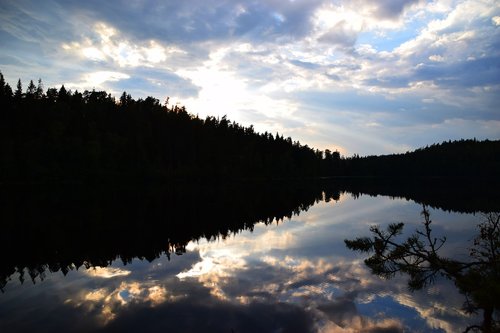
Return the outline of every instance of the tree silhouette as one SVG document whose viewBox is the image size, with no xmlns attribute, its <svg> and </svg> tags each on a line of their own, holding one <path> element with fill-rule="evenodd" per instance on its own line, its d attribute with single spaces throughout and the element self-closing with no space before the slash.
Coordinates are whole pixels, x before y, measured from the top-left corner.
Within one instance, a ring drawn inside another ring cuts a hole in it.
<svg viewBox="0 0 500 333">
<path fill-rule="evenodd" d="M 9 84 L 5 82 L 5 80 L 3 75 L 0 71 L 0 101 L 5 102 L 9 101 L 11 98 L 13 93 L 11 88 Z"/>
<path fill-rule="evenodd" d="M 16 86 L 16 90 L 14 94 L 14 96 L 16 100 L 20 100 L 23 96 L 22 88 L 22 84 L 20 79 L 19 78 Z"/>
<path fill-rule="evenodd" d="M 30 99 L 34 99 L 36 97 L 37 89 L 33 81 L 34 80 L 30 80 L 30 82 L 26 91 L 26 97 Z"/>
<path fill-rule="evenodd" d="M 4 94 L 6 83 L 3 75 L 0 71 L 0 96 L 3 97 L 4 97 Z"/>
<path fill-rule="evenodd" d="M 123 177 L 193 179 L 199 178 L 233 179 L 305 178 L 335 174 L 333 156 L 285 138 L 281 135 L 259 134 L 252 126 L 244 127 L 230 120 L 225 116 L 221 118 L 209 117 L 205 119 L 189 114 L 184 106 L 166 104 L 161 105 L 158 99 L 151 97 L 135 100 L 124 91 L 118 101 L 105 91 L 87 90 L 82 93 L 68 91 L 63 84 L 60 89 L 50 88 L 43 95 L 43 85 L 40 78 L 37 88 L 31 79 L 24 95 L 19 79 L 15 100 L 7 106 L 16 112 L 6 112 L 4 125 L 9 130 L 0 133 L 1 137 L 9 146 L 2 158 L 9 161 L 1 166 L 3 170 L 0 181 L 46 182 L 61 181 L 82 181 Z"/>
<path fill-rule="evenodd" d="M 426 177 L 485 178 L 498 178 L 498 171 L 500 167 L 500 141 L 478 141 L 474 139 L 462 140 L 443 142 L 402 154 L 397 154 L 361 157 L 357 155 L 343 160 L 343 173 L 350 176 L 391 177 Z"/>
<path fill-rule="evenodd" d="M 431 221 L 429 212 L 424 205 L 422 213 L 424 218 L 423 225 L 423 230 L 418 230 L 404 241 L 398 241 L 396 237 L 402 234 L 404 223 L 398 223 L 390 224 L 386 230 L 381 230 L 379 226 L 373 226 L 369 229 L 374 236 L 370 237 L 360 237 L 353 240 L 345 240 L 345 244 L 349 249 L 371 254 L 365 261 L 372 273 L 388 279 L 399 273 L 409 275 L 408 287 L 412 290 L 418 290 L 434 282 L 436 276 L 441 275 L 453 281 L 461 293 L 466 296 L 464 310 L 470 312 L 483 311 L 483 324 L 470 326 L 464 331 L 479 330 L 485 332 L 500 332 L 500 322 L 494 316 L 500 309 L 500 244 L 500 213 L 492 213 L 485 215 L 484 220 L 479 226 L 479 233 L 474 240 L 474 244 L 470 249 L 470 260 L 466 262 L 440 256 L 439 251 L 445 242 L 446 238 L 437 238 L 432 235 Z"/>
<path fill-rule="evenodd" d="M 141 178 L 196 179 L 206 178 L 223 179 L 291 179 L 330 176 L 413 177 L 497 177 L 500 166 L 500 141 L 487 141 L 464 140 L 444 143 L 405 154 L 344 158 L 336 151 L 315 149 L 279 134 L 258 133 L 252 125 L 245 127 L 225 117 L 219 118 L 209 116 L 203 119 L 189 113 L 184 106 L 163 104 L 153 97 L 135 100 L 124 91 L 118 100 L 105 91 L 86 90 L 82 93 L 65 89 L 64 84 L 58 89 L 49 87 L 44 95 L 42 80 L 38 79 L 38 87 L 31 80 L 24 95 L 20 78 L 13 99 L 5 97 L 2 109 L 2 130 L 0 136 L 3 145 L 0 163 L 0 182 L 17 182 L 92 181 L 125 177 Z M 10 89 L 6 83 L 3 96 L 11 96 Z"/>
<path fill-rule="evenodd" d="M 38 83 L 36 90 L 35 95 L 37 99 L 42 99 L 43 97 L 43 84 L 41 78 L 39 78 Z"/>
</svg>

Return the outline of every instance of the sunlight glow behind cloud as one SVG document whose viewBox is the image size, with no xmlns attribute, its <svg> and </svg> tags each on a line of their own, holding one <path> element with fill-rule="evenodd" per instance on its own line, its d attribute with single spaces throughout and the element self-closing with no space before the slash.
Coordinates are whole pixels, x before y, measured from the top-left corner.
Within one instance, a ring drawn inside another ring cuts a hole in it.
<svg viewBox="0 0 500 333">
<path fill-rule="evenodd" d="M 279 132 L 316 148 L 342 149 L 343 153 L 375 154 L 405 151 L 444 140 L 475 137 L 479 139 L 499 139 L 500 51 L 500 4 L 494 0 L 404 0 L 375 2 L 363 0 L 330 2 L 325 0 L 283 2 L 269 1 L 246 2 L 217 0 L 210 3 L 194 0 L 162 5 L 145 0 L 129 3 L 108 3 L 50 0 L 43 4 L 27 0 L 1 4 L 0 38 L 4 46 L 0 52 L 0 69 L 12 86 L 19 76 L 24 82 L 42 77 L 47 86 L 66 84 L 69 89 L 104 89 L 117 95 L 125 90 L 137 98 L 152 95 L 162 101 L 169 95 L 173 101 L 186 105 L 192 114 L 224 116 L 246 125 L 253 124 L 258 131 Z M 441 135 L 435 128 L 443 129 L 447 136 Z"/>
</svg>

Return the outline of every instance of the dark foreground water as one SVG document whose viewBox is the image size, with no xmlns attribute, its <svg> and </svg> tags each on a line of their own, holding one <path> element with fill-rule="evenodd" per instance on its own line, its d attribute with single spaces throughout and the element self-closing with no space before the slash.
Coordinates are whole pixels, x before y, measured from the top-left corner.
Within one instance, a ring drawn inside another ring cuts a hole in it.
<svg viewBox="0 0 500 333">
<path fill-rule="evenodd" d="M 461 310 L 465 300 L 451 281 L 440 279 L 427 288 L 414 292 L 408 290 L 405 275 L 386 281 L 371 274 L 363 263 L 364 256 L 347 250 L 343 239 L 369 235 L 369 225 L 405 221 L 405 230 L 412 232 L 422 224 L 422 204 L 406 199 L 350 193 L 344 190 L 306 190 L 302 188 L 295 190 L 274 186 L 259 195 L 243 187 L 240 193 L 234 188 L 219 199 L 203 190 L 191 199 L 189 206 L 175 200 L 188 200 L 185 196 L 112 192 L 96 196 L 40 195 L 13 194 L 3 215 L 2 282 L 0 297 L 0 332 L 63 332 L 86 331 L 174 332 L 461 332 L 469 325 L 482 321 L 479 315 L 466 314 Z M 434 235 L 448 237 L 441 254 L 466 259 L 471 242 L 483 217 L 482 213 L 446 212 L 438 208 L 430 208 Z M 271 207 L 267 196 L 275 198 L 276 208 Z M 206 227 L 206 223 L 219 224 L 214 228 Z M 34 202 L 22 204 L 22 197 Z M 252 202 L 246 195 L 259 198 Z"/>
</svg>

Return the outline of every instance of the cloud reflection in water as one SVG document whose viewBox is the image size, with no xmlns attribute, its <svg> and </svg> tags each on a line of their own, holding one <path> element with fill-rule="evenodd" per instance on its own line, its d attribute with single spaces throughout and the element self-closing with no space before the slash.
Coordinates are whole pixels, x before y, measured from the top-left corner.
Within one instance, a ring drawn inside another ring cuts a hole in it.
<svg viewBox="0 0 500 333">
<path fill-rule="evenodd" d="M 65 328 L 73 326 L 74 331 L 104 330 L 115 331 L 174 331 L 191 332 L 201 331 L 236 332 L 349 332 L 456 331 L 465 328 L 470 321 L 459 310 L 463 300 L 450 282 L 440 281 L 430 289 L 412 293 L 407 290 L 405 278 L 396 278 L 388 282 L 370 274 L 360 257 L 339 245 L 344 238 L 363 234 L 370 223 L 392 223 L 396 219 L 409 221 L 411 231 L 417 223 L 421 207 L 409 202 L 381 197 L 362 196 L 356 200 L 347 196 L 338 202 L 321 203 L 287 221 L 272 225 L 256 224 L 253 231 L 244 231 L 232 237 L 211 241 L 190 242 L 183 256 L 172 256 L 170 261 L 164 256 L 149 263 L 135 259 L 126 267 L 116 262 L 110 267 L 76 271 L 63 278 L 60 274 L 50 274 L 38 287 L 45 292 L 67 294 L 63 301 L 47 298 L 37 301 L 40 308 L 47 306 L 55 307 L 53 314 L 65 313 Z M 451 234 L 463 234 L 465 222 L 474 219 L 471 215 L 450 214 L 437 211 L 433 215 L 437 231 L 444 229 Z M 15 320 L 15 299 L 29 300 L 28 286 L 9 286 L 5 295 L 13 300 L 9 309 L 1 299 L 0 322 L 13 313 L 11 320 Z M 33 322 L 25 322 L 22 327 L 33 329 L 37 318 L 32 318 Z M 52 326 L 46 330 L 59 330 L 60 326 Z M 463 236 L 456 243 L 464 241 L 469 236 Z"/>
</svg>

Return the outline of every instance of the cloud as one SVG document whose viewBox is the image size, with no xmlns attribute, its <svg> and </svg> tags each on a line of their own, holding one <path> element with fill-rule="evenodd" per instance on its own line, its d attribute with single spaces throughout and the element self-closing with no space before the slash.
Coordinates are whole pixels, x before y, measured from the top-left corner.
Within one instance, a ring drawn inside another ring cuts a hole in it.
<svg viewBox="0 0 500 333">
<path fill-rule="evenodd" d="M 497 75 L 500 71 L 500 61 L 495 57 L 484 57 L 481 59 L 472 59 L 453 63 L 448 65 L 436 66 L 431 64 L 418 66 L 414 74 L 415 80 L 432 81 L 442 88 L 448 88 L 452 86 L 457 86 L 460 88 L 466 88 L 490 86 L 500 85 L 500 80 Z M 430 60 L 436 61 L 434 58 Z"/>
<path fill-rule="evenodd" d="M 85 75 L 84 79 L 85 81 L 84 85 L 89 86 L 99 86 L 103 83 L 109 81 L 113 82 L 114 81 L 118 81 L 123 79 L 127 79 L 130 77 L 126 74 L 117 72 L 102 71 L 98 71 L 100 72 L 96 72 L 90 73 Z"/>
<path fill-rule="evenodd" d="M 351 30 L 345 21 L 339 22 L 327 32 L 320 37 L 318 41 L 335 45 L 338 45 L 346 48 L 353 47 L 356 41 L 357 33 Z"/>
<path fill-rule="evenodd" d="M 150 263 L 136 259 L 124 266 L 116 262 L 111 267 L 73 271 L 64 277 L 60 274 L 50 274 L 38 287 L 43 297 L 37 299 L 37 305 L 48 312 L 30 312 L 29 318 L 23 318 L 26 312 L 18 311 L 32 294 L 25 294 L 26 286 L 7 290 L 2 308 L 3 317 L 0 327 L 18 328 L 22 331 L 33 331 L 43 321 L 49 331 L 138 331 L 176 330 L 185 332 L 206 331 L 256 331 L 353 332 L 389 332 L 442 330 L 456 332 L 476 320 L 462 314 L 459 309 L 464 300 L 451 281 L 439 280 L 431 288 L 413 293 L 408 292 L 405 276 L 398 276 L 389 281 L 380 279 L 370 273 L 363 263 L 364 258 L 346 250 L 342 239 L 368 233 L 368 225 L 379 223 L 385 225 L 394 220 L 409 221 L 411 231 L 416 223 L 421 206 L 402 200 L 364 196 L 355 200 L 345 194 L 340 202 L 320 203 L 298 216 L 277 225 L 257 224 L 252 232 L 244 231 L 236 236 L 210 241 L 191 242 L 183 256 L 161 257 Z M 433 215 L 437 233 L 446 232 L 454 255 L 457 235 L 459 243 L 468 240 L 466 229 L 470 228 L 472 215 L 447 214 L 437 211 Z"/>
<path fill-rule="evenodd" d="M 429 60 L 437 62 L 441 62 L 445 61 L 445 58 L 443 56 L 435 54 L 436 55 L 433 55 L 429 56 Z"/>
<path fill-rule="evenodd" d="M 231 332 L 231 330 L 239 332 L 274 332 L 278 331 L 289 332 L 295 331 L 306 332 L 314 332 L 313 319 L 300 308 L 291 304 L 280 303 L 268 304 L 254 303 L 247 305 L 220 303 L 204 298 L 183 300 L 172 304 L 168 303 L 153 309 L 148 309 L 137 306 L 129 309 L 107 326 L 105 330 L 127 332 L 148 331 L 148 327 L 143 326 L 145 322 L 155 322 L 155 330 L 168 331 L 173 329 L 185 332 L 197 332 L 201 331 L 220 332 Z"/>
<path fill-rule="evenodd" d="M 115 289 L 106 287 L 81 293 L 81 299 L 76 298 L 67 303 L 90 314 L 91 313 L 96 316 L 100 325 L 107 325 L 118 317 L 127 308 L 136 304 L 146 305 L 150 308 L 160 305 L 168 301 L 174 301 L 183 296 L 176 296 L 166 290 L 164 286 L 155 284 L 154 281 L 144 282 L 130 281 L 122 281 Z"/>
<path fill-rule="evenodd" d="M 41 77 L 47 86 L 73 83 L 72 89 L 105 89 L 117 95 L 125 90 L 135 97 L 153 95 L 161 100 L 168 96 L 186 106 L 193 114 L 223 116 L 247 125 L 253 124 L 258 131 L 280 132 L 304 143 L 320 148 L 342 147 L 346 153 L 388 153 L 417 147 L 434 127 L 443 128 L 455 120 L 472 121 L 470 129 L 479 130 L 478 122 L 488 122 L 491 128 L 499 118 L 497 110 L 500 83 L 500 29 L 500 8 L 495 0 L 422 1 L 418 0 L 346 1 L 303 0 L 285 1 L 271 0 L 254 2 L 217 0 L 209 2 L 194 0 L 160 3 L 146 0 L 109 2 L 66 0 L 50 0 L 43 2 L 22 0 L 0 4 L 0 37 L 3 47 L 0 53 L 0 70 L 14 84 L 19 76 L 24 82 Z M 481 137 L 482 133 L 469 130 L 464 132 L 445 127 L 452 138 L 470 135 Z M 490 130 L 490 139 L 500 138 L 500 132 Z M 414 136 L 399 135 L 410 126 Z M 436 143 L 442 136 L 433 136 L 428 139 Z"/>
<path fill-rule="evenodd" d="M 350 332 L 377 332 L 396 333 L 405 331 L 405 327 L 398 319 L 392 318 L 364 318 L 359 315 L 355 305 L 350 299 L 341 299 L 329 304 L 322 305 L 318 308 L 326 318 L 327 322 L 318 332 L 325 333 Z"/>
<path fill-rule="evenodd" d="M 406 290 L 406 282 L 402 279 L 394 279 L 389 288 L 385 281 L 372 276 L 360 262 L 339 261 L 311 260 L 295 256 L 288 249 L 285 257 L 269 255 L 250 261 L 249 256 L 259 258 L 259 249 L 271 254 L 260 246 L 248 253 L 244 250 L 250 245 L 244 236 L 240 235 L 238 243 L 230 241 L 223 245 L 224 253 L 216 254 L 217 244 L 202 245 L 201 249 L 210 246 L 214 251 L 208 265 L 203 264 L 205 259 L 186 273 L 181 273 L 184 282 L 198 280 L 210 293 L 214 298 L 228 303 L 254 306 L 264 301 L 269 304 L 279 300 L 288 304 L 298 304 L 312 312 L 309 315 L 314 317 L 320 332 L 339 332 L 361 330 L 369 332 L 402 332 L 411 320 L 411 327 L 426 327 L 425 320 L 433 327 L 451 328 L 449 323 L 455 321 L 458 313 L 450 312 L 451 317 L 444 316 L 439 312 L 430 312 L 431 307 L 424 309 L 429 300 L 423 298 L 414 303 L 408 303 L 403 300 L 412 298 Z M 366 317 L 359 309 L 360 304 L 372 304 L 380 301 L 379 297 L 394 297 L 384 301 L 384 309 L 391 312 L 402 304 L 423 315 L 419 320 L 411 319 L 407 309 L 399 320 L 388 318 L 386 314 L 381 317 Z M 257 236 L 255 240 L 261 240 L 262 236 Z M 204 258 L 209 253 L 200 255 Z"/>
<path fill-rule="evenodd" d="M 165 63 L 168 58 L 177 54 L 185 54 L 186 52 L 174 46 L 166 47 L 154 40 L 137 44 L 129 41 L 121 35 L 121 33 L 111 26 L 104 23 L 95 23 L 93 33 L 88 36 L 81 42 L 63 43 L 62 48 L 67 51 L 73 53 L 78 57 L 97 62 L 107 62 L 111 65 L 130 68 L 137 67 L 152 67 Z"/>
<path fill-rule="evenodd" d="M 112 278 L 120 276 L 125 276 L 130 275 L 131 271 L 110 267 L 93 267 L 93 268 L 86 270 L 85 273 L 95 277 L 106 278 Z"/>
<path fill-rule="evenodd" d="M 151 38 L 165 42 L 173 42 L 177 44 L 186 44 L 210 40 L 224 40 L 236 38 L 262 39 L 275 41 L 283 36 L 290 38 L 298 38 L 307 33 L 310 15 L 321 2 L 317 0 L 312 1 L 298 0 L 290 2 L 275 1 L 255 2 L 236 1 L 232 2 L 221 0 L 213 1 L 209 3 L 197 0 L 189 0 L 180 2 L 166 3 L 158 3 L 150 1 L 139 1 L 132 3 L 125 1 L 104 4 L 94 1 L 88 1 L 84 3 L 77 1 L 64 1 L 59 4 L 78 13 L 87 20 L 107 22 L 135 39 L 144 40 Z M 147 16 L 147 20 L 141 19 Z"/>
<path fill-rule="evenodd" d="M 418 4 L 421 0 L 380 0 L 382 1 L 377 1 L 374 10 L 374 14 L 378 17 L 384 19 L 391 19 L 398 18 L 404 11 L 404 10 L 413 5 Z M 373 2 L 369 1 L 365 1 L 367 2 L 373 5 Z"/>
</svg>

